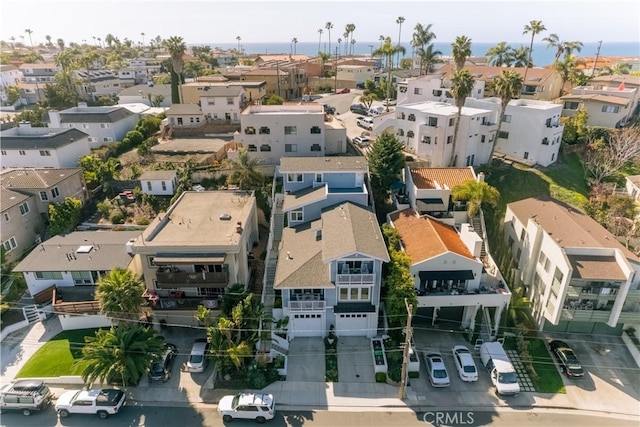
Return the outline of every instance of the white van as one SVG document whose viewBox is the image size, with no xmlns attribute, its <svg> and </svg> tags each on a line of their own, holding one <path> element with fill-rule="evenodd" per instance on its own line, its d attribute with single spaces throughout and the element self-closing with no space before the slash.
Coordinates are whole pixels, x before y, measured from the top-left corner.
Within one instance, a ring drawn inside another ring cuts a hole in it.
<svg viewBox="0 0 640 427">
<path fill-rule="evenodd" d="M 483 364 L 487 369 L 490 374 L 492 382 L 496 388 L 497 393 L 504 396 L 511 395 L 517 395 L 520 391 L 516 372 L 501 344 L 498 342 L 486 342 L 481 345 L 480 352 L 481 360 Z"/>
<path fill-rule="evenodd" d="M 17 410 L 22 412 L 24 416 L 29 416 L 32 412 L 39 411 L 50 405 L 53 396 L 47 385 L 42 380 L 21 380 L 5 385 L 0 388 L 0 410 Z"/>
</svg>

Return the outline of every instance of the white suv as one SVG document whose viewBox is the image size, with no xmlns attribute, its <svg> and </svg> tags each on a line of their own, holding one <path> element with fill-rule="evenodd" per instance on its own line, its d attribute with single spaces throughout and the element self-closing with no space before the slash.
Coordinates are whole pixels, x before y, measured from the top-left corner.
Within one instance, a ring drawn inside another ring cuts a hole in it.
<svg viewBox="0 0 640 427">
<path fill-rule="evenodd" d="M 372 130 L 374 121 L 372 117 L 358 117 L 356 120 L 356 124 L 359 126 L 369 130 Z"/>
<path fill-rule="evenodd" d="M 237 394 L 225 396 L 219 401 L 217 410 L 225 423 L 231 422 L 235 419 L 252 419 L 259 423 L 263 423 L 267 420 L 273 419 L 275 415 L 275 402 L 272 394 L 241 393 Z"/>
</svg>

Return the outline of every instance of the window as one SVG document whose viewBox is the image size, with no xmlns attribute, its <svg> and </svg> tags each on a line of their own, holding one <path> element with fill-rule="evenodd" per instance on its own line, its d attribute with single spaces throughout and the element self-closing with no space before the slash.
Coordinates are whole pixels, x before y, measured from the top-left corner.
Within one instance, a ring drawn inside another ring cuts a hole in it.
<svg viewBox="0 0 640 427">
<path fill-rule="evenodd" d="M 302 208 L 300 208 L 290 212 L 290 221 L 293 222 L 299 222 L 303 221 L 303 212 Z"/>
<path fill-rule="evenodd" d="M 408 131 L 407 133 L 407 137 L 409 138 L 413 138 L 415 136 L 414 131 Z"/>
<path fill-rule="evenodd" d="M 449 127 L 454 126 L 455 122 L 455 118 L 450 118 L 449 121 Z"/>
<path fill-rule="evenodd" d="M 545 265 L 544 264 L 547 259 L 546 254 L 545 256 L 544 252 L 541 252 L 538 259 L 538 263 L 541 265 Z"/>
<path fill-rule="evenodd" d="M 450 144 L 453 142 L 453 137 L 454 136 L 450 135 L 448 136 L 447 137 L 447 142 L 445 143 Z"/>
<path fill-rule="evenodd" d="M 106 129 L 110 128 L 110 124 L 106 123 L 101 123 L 100 126 L 100 128 Z"/>
<path fill-rule="evenodd" d="M 545 122 L 545 126 L 547 127 L 551 127 L 551 118 L 547 118 Z"/>
<path fill-rule="evenodd" d="M 405 86 L 400 86 L 399 88 L 399 92 L 402 93 L 406 93 L 407 91 L 407 87 Z"/>
<path fill-rule="evenodd" d="M 3 216 L 5 220 L 6 221 L 8 221 L 6 222 L 10 221 L 10 217 L 8 213 L 6 211 L 4 214 L 3 212 Z"/>
<path fill-rule="evenodd" d="M 511 121 L 512 115 L 508 115 L 506 114 L 502 116 L 502 121 L 506 123 L 511 123 Z"/>
<path fill-rule="evenodd" d="M 526 229 L 523 228 L 521 231 L 520 236 L 520 241 L 524 241 L 524 240 L 526 237 Z"/>
<path fill-rule="evenodd" d="M 481 135 L 481 143 L 484 143 L 486 139 L 486 136 L 485 135 Z"/>
<path fill-rule="evenodd" d="M 151 191 L 152 189 L 152 185 L 151 181 L 147 181 L 147 187 L 148 191 Z"/>
<path fill-rule="evenodd" d="M 271 150 L 271 146 L 268 144 L 262 144 L 260 148 L 260 151 L 263 152 L 270 152 Z"/>
<path fill-rule="evenodd" d="M 312 144 L 311 147 L 310 151 L 315 152 L 319 152 L 321 151 L 321 147 L 320 144 Z"/>
<path fill-rule="evenodd" d="M 397 135 L 400 136 L 404 136 L 404 130 L 400 128 L 397 131 Z"/>
<path fill-rule="evenodd" d="M 28 213 L 29 211 L 29 207 L 27 203 L 27 202 L 24 203 L 19 206 L 19 207 L 21 214 L 24 215 Z"/>
<path fill-rule="evenodd" d="M 1 154 L 3 155 L 7 155 L 7 151 L 5 150 L 1 150 Z"/>
<path fill-rule="evenodd" d="M 89 124 L 85 123 L 83 123 L 82 126 L 83 129 L 89 129 Z"/>
<path fill-rule="evenodd" d="M 11 237 L 11 238 L 3 242 L 3 246 L 6 251 L 9 252 L 15 248 L 17 247 L 17 243 L 15 237 Z"/>
<path fill-rule="evenodd" d="M 40 150 L 40 155 L 43 156 L 51 156 L 50 151 L 48 150 Z"/>
<path fill-rule="evenodd" d="M 93 284 L 92 276 L 90 271 L 72 271 L 71 274 L 75 284 L 78 285 L 88 284 L 87 285 Z"/>
<path fill-rule="evenodd" d="M 165 191 L 167 190 L 166 182 L 165 181 L 161 181 L 162 190 Z"/>
<path fill-rule="evenodd" d="M 157 267 L 157 266 L 154 261 L 154 257 L 152 256 L 150 256 L 146 259 L 148 259 L 148 263 L 149 267 L 153 268 Z"/>
<path fill-rule="evenodd" d="M 427 121 L 427 125 L 431 127 L 437 127 L 438 125 L 438 119 L 435 117 L 429 117 Z"/>
<path fill-rule="evenodd" d="M 398 112 L 397 119 L 399 119 L 404 120 L 405 118 L 405 113 L 403 112 L 399 113 Z"/>
<path fill-rule="evenodd" d="M 606 105 L 602 107 L 602 112 L 607 113 L 618 113 L 619 111 L 619 107 L 617 106 L 608 106 Z"/>
<path fill-rule="evenodd" d="M 313 126 L 310 131 L 311 134 L 321 134 L 321 128 L 317 126 Z"/>
<path fill-rule="evenodd" d="M 113 139 L 110 137 L 104 137 L 103 140 L 103 142 L 113 142 Z M 181 122 L 180 124 L 182 124 Z"/>
<path fill-rule="evenodd" d="M 39 271 L 34 273 L 37 280 L 61 280 L 62 278 L 62 273 L 60 272 L 41 272 Z"/>
<path fill-rule="evenodd" d="M 209 106 L 215 105 L 215 98 L 208 98 L 207 101 L 207 105 L 211 105 Z"/>
<path fill-rule="evenodd" d="M 316 173 L 315 182 L 317 183 L 321 183 L 322 181 L 323 176 L 322 173 Z"/>
<path fill-rule="evenodd" d="M 296 135 L 297 133 L 297 127 L 295 126 L 285 126 L 284 129 L 284 134 L 287 135 Z"/>
<path fill-rule="evenodd" d="M 26 155 L 26 151 L 24 150 L 19 150 L 19 155 L 23 156 Z"/>
<path fill-rule="evenodd" d="M 503 131 L 501 130 L 498 136 L 500 138 L 504 139 L 508 139 L 509 137 L 509 132 Z"/>
<path fill-rule="evenodd" d="M 291 173 L 287 174 L 287 182 L 303 182 L 303 174 L 299 173 Z"/>
<path fill-rule="evenodd" d="M 48 195 L 46 191 L 40 191 L 39 193 L 42 201 L 48 201 Z"/>
<path fill-rule="evenodd" d="M 579 103 L 577 102 L 570 102 L 568 101 L 564 103 L 564 109 L 571 110 L 577 110 L 579 106 Z"/>
<path fill-rule="evenodd" d="M 422 95 L 422 88 L 414 88 L 414 94 L 417 95 Z"/>
<path fill-rule="evenodd" d="M 227 105 L 233 105 L 234 103 L 234 99 L 231 97 L 227 97 Z"/>
<path fill-rule="evenodd" d="M 431 136 L 423 136 L 421 142 L 422 143 L 427 144 L 431 144 Z"/>
<path fill-rule="evenodd" d="M 60 196 L 60 195 L 59 191 L 57 187 L 54 187 L 51 191 L 51 195 L 54 199 Z"/>
<path fill-rule="evenodd" d="M 563 280 L 564 274 L 557 268 L 556 268 L 554 273 L 554 277 L 557 281 L 561 283 Z"/>
<path fill-rule="evenodd" d="M 341 287 L 339 294 L 339 301 L 353 301 L 351 302 L 360 301 L 369 301 L 370 289 L 367 287 L 348 287 L 350 288 Z"/>
<path fill-rule="evenodd" d="M 285 144 L 285 152 L 297 152 L 297 144 Z"/>
<path fill-rule="evenodd" d="M 525 150 L 524 155 L 524 159 L 528 159 L 529 155 L 529 152 L 526 152 Z"/>
<path fill-rule="evenodd" d="M 414 121 L 416 120 L 415 115 L 416 114 L 409 114 L 408 117 L 408 121 Z"/>
<path fill-rule="evenodd" d="M 265 126 L 261 126 L 259 130 L 259 134 L 270 134 L 270 128 Z"/>
<path fill-rule="evenodd" d="M 249 144 L 248 147 L 248 151 L 251 152 L 256 152 L 257 150 L 257 146 L 254 144 Z"/>
<path fill-rule="evenodd" d="M 254 127 L 253 127 L 250 126 L 245 128 L 244 133 L 247 134 L 254 135 L 256 132 Z"/>
<path fill-rule="evenodd" d="M 438 97 L 442 96 L 442 90 L 433 90 L 432 92 L 433 96 Z"/>
</svg>

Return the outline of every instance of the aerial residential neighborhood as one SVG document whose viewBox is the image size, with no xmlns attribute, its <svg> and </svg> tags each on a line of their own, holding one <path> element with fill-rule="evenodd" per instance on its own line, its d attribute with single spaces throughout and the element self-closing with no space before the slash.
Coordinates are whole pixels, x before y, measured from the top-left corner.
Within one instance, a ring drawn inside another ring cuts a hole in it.
<svg viewBox="0 0 640 427">
<path fill-rule="evenodd" d="M 577 425 L 637 425 L 640 412 L 640 55 L 601 55 L 590 57 L 584 42 L 561 39 L 562 29 L 535 19 L 517 24 L 523 45 L 476 43 L 462 29 L 446 43 L 435 42 L 440 27 L 398 16 L 374 43 L 355 42 L 363 25 L 322 22 L 313 42 L 289 41 L 263 51 L 252 49 L 239 27 L 232 43 L 198 43 L 180 35 L 152 36 L 141 31 L 136 41 L 114 32 L 73 41 L 44 34 L 30 22 L 20 34 L 2 33 L 0 71 L 0 164 L 2 257 L 0 403 L 3 425 L 67 425 L 66 419 L 112 418 L 117 425 L 224 425 L 242 419 L 285 425 L 489 425 L 525 425 L 534 414 L 546 426 L 571 413 Z M 547 48 L 548 63 L 536 63 Z"/>
</svg>

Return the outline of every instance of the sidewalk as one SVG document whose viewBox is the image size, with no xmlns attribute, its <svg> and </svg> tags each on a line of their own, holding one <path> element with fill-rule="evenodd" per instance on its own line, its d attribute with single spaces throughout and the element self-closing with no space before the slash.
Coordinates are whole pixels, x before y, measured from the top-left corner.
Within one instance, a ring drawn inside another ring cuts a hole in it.
<svg viewBox="0 0 640 427">
<path fill-rule="evenodd" d="M 562 394 L 523 393 L 508 400 L 498 399 L 493 393 L 474 391 L 462 393 L 451 392 L 444 389 L 418 393 L 409 386 L 407 390 L 407 398 L 403 401 L 397 398 L 399 388 L 386 384 L 362 382 L 358 383 L 340 382 L 336 383 L 279 381 L 268 385 L 263 391 L 273 393 L 280 409 L 306 410 L 377 411 L 416 411 L 437 408 L 441 410 L 449 408 L 456 410 L 463 408 L 481 410 L 508 408 L 528 409 L 542 408 L 596 411 L 635 416 L 639 415 L 639 403 L 631 396 L 621 393 L 612 396 L 602 390 L 583 394 L 572 393 Z M 139 386 L 128 388 L 130 404 L 146 406 L 198 406 L 216 404 L 222 396 L 238 392 L 233 390 L 212 389 L 210 378 L 202 385 L 196 383 L 187 375 L 181 375 L 179 386 L 157 385 L 150 386 L 143 380 Z M 49 339 L 61 331 L 60 322 L 54 317 L 45 321 L 31 325 L 10 335 L 3 341 L 1 350 L 0 383 L 5 384 L 12 380 L 26 361 Z M 81 388 L 81 382 L 64 383 L 47 379 L 54 394 L 58 396 L 66 390 Z"/>
</svg>

